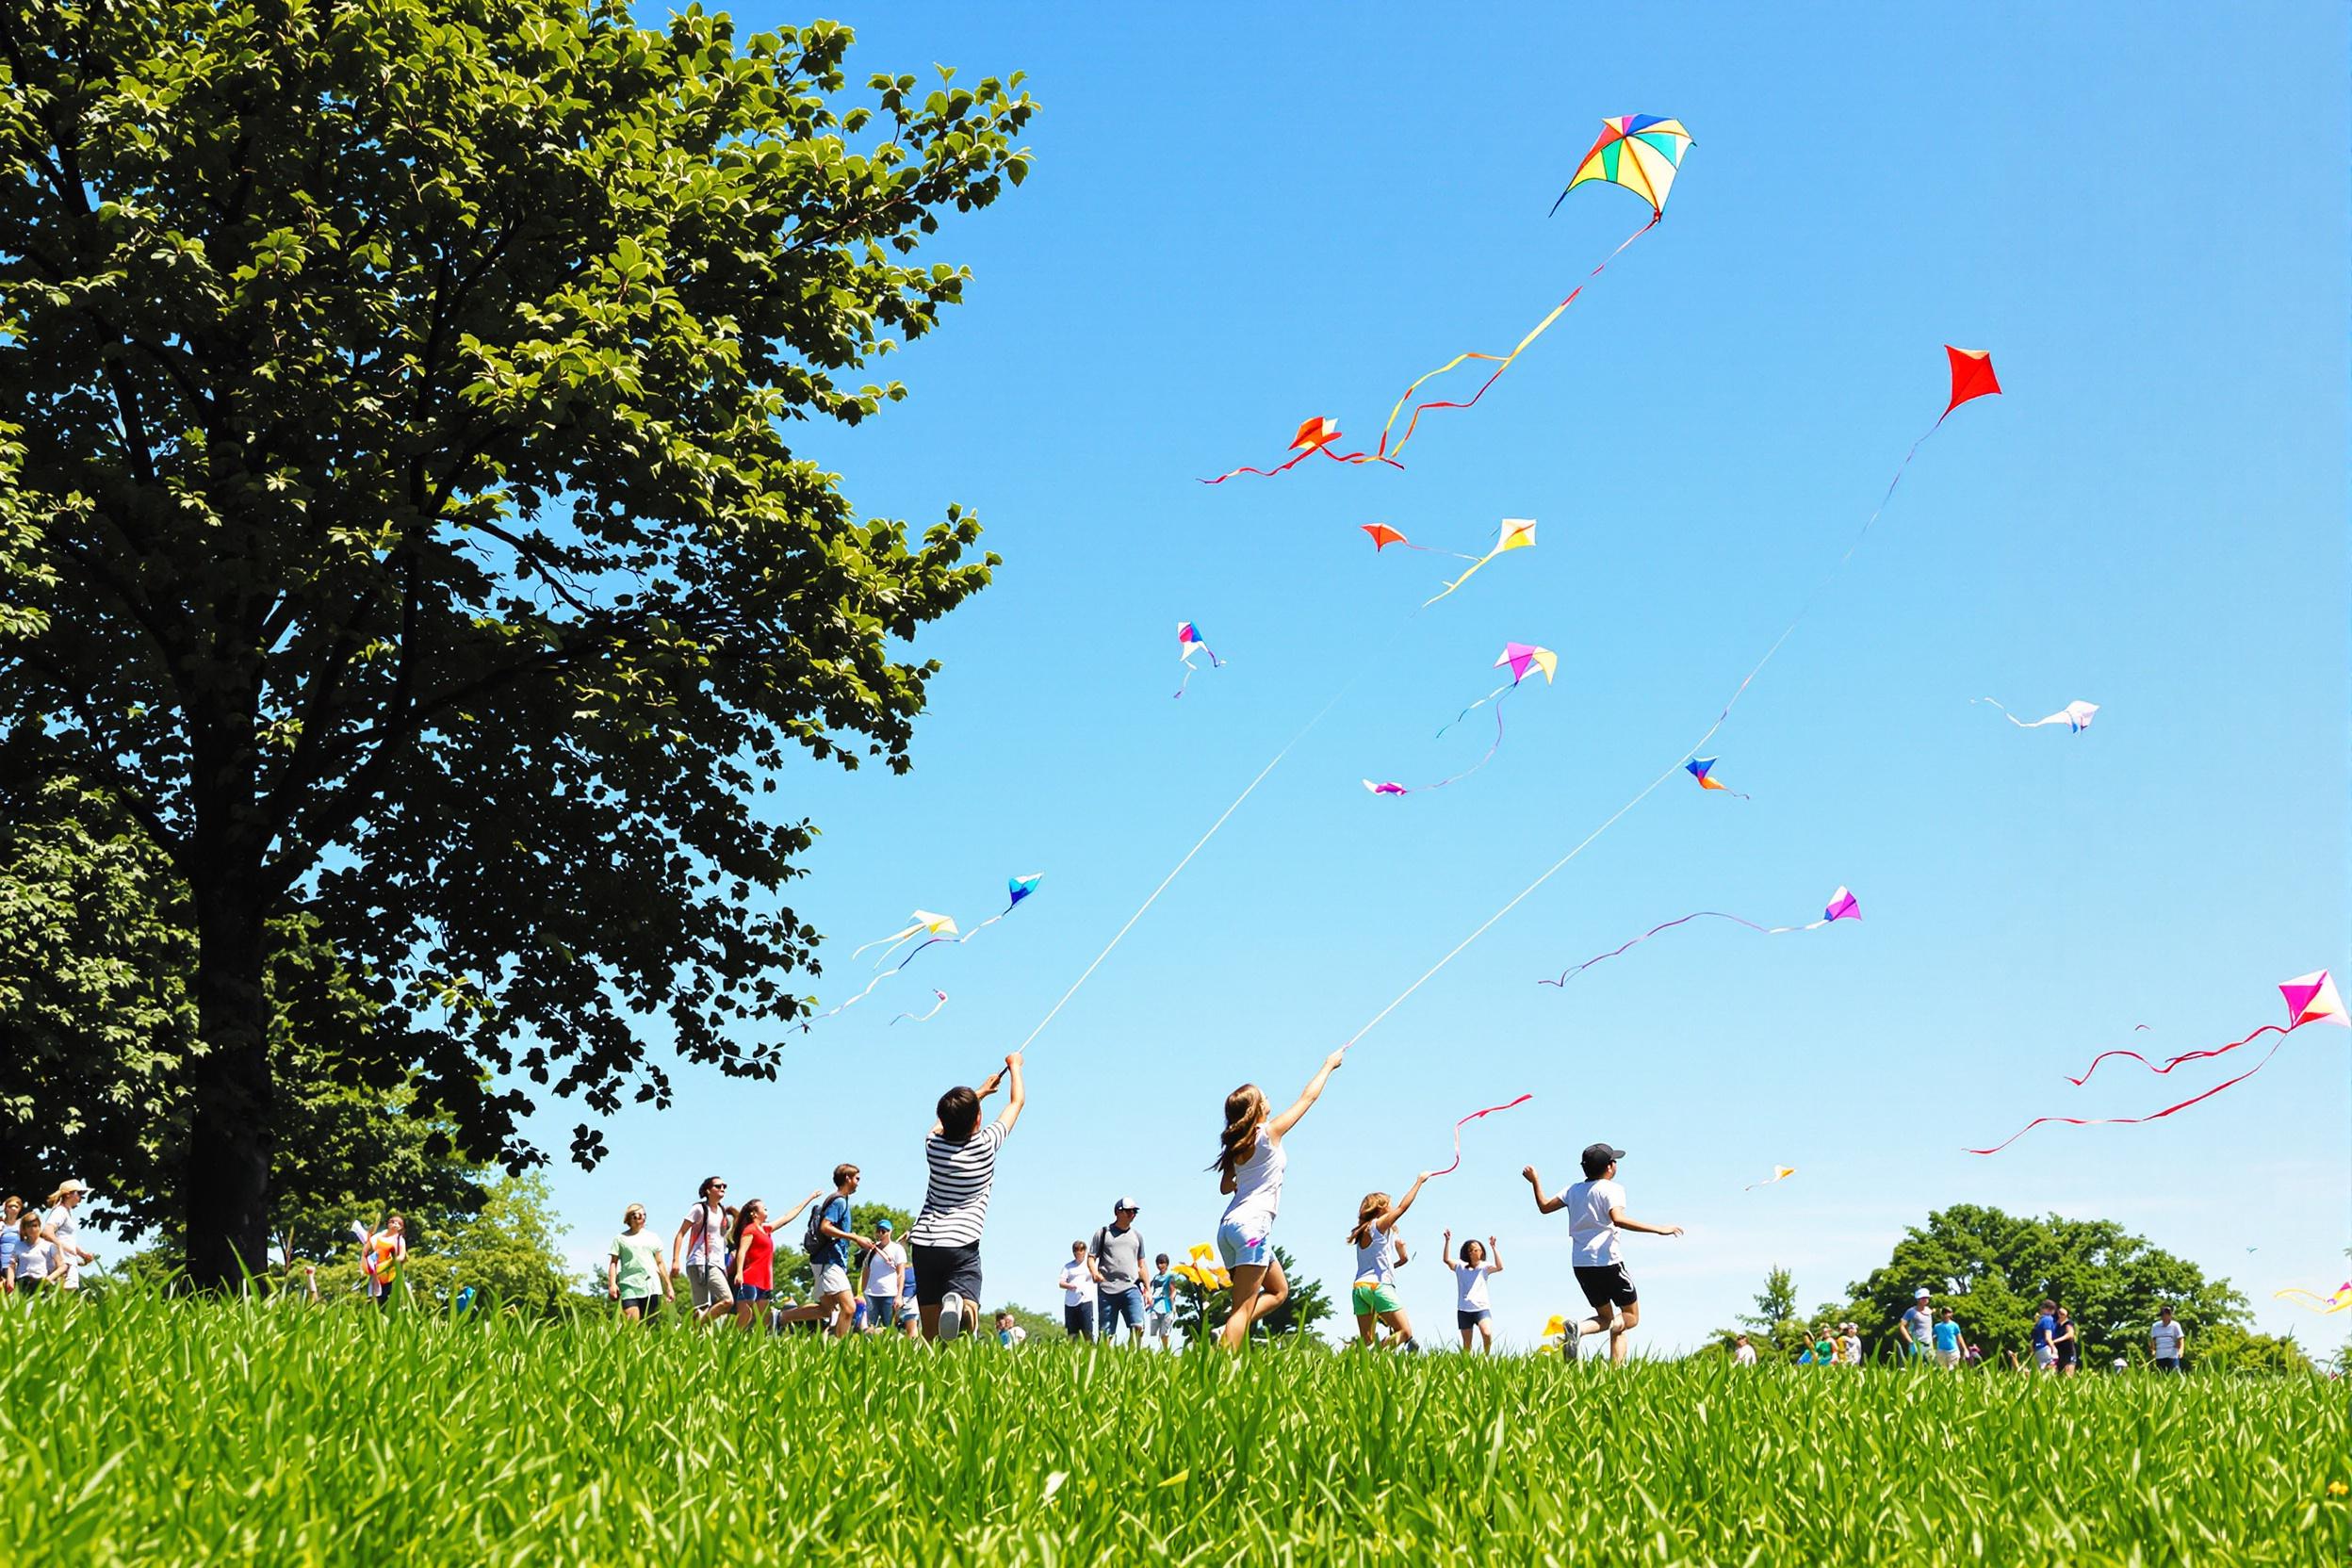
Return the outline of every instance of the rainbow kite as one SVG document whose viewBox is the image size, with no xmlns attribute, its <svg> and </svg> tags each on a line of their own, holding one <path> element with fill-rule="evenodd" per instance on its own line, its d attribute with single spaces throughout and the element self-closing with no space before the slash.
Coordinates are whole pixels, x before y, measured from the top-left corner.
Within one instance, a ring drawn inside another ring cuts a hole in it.
<svg viewBox="0 0 2352 1568">
<path fill-rule="evenodd" d="M 2081 1078 L 2070 1080 L 2078 1085 L 2086 1081 L 2100 1061 L 2115 1055 L 2135 1057 L 2157 1073 L 2164 1073 L 2182 1062 L 2223 1056 L 2266 1033 L 2280 1036 L 2255 1066 L 2190 1098 L 2140 1117 L 2096 1119 L 2048 1116 L 2038 1117 L 2002 1142 L 1989 1148 L 1966 1150 L 1971 1154 L 1987 1155 L 1999 1152 L 2036 1127 L 2052 1122 L 2077 1126 L 2140 1124 L 2164 1119 L 2211 1098 L 2259 1073 L 2294 1031 L 2311 1022 L 2352 1028 L 2352 1017 L 2348 1017 L 2329 973 L 2325 970 L 2295 977 L 2278 986 L 2291 1021 L 2283 1026 L 2266 1025 L 2235 1041 L 2213 1050 L 2182 1054 L 2158 1066 L 2132 1052 L 2110 1051 L 2096 1058 Z"/>
<path fill-rule="evenodd" d="M 1274 468 L 1239 467 L 1202 482 L 1214 485 L 1243 473 L 1269 475 L 1285 472 L 1318 450 L 1332 460 L 1351 465 L 1380 464 L 1401 468 L 1398 455 L 1413 436 L 1421 414 L 1439 408 L 1466 409 L 1475 406 L 1517 358 L 1553 325 L 1591 282 L 1637 239 L 1662 221 L 1663 205 L 1692 139 L 1678 120 L 1656 116 L 1629 115 L 1605 119 L 1600 137 L 1586 153 L 1552 209 L 1554 213 L 1569 192 L 1588 182 L 1617 186 L 1642 198 L 1652 208 L 1648 220 L 1616 247 L 1506 353 L 1466 351 L 1413 381 L 1398 398 L 1373 450 L 1343 453 L 1331 449 L 1341 438 L 1336 420 L 1324 416 L 1303 421 L 1289 449 L 1295 455 Z M 1415 393 L 1426 384 L 1472 360 L 1491 364 L 1494 368 L 1466 400 L 1432 400 L 1413 406 L 1402 433 L 1391 445 L 1391 435 Z"/>
<path fill-rule="evenodd" d="M 1557 980 L 1540 979 L 1537 983 L 1563 988 L 1571 978 L 1598 963 L 1620 955 L 1663 932 L 1703 918 L 1722 919 L 1767 936 L 1816 930 L 1838 922 L 1860 919 L 1858 902 L 1850 890 L 1840 885 L 1830 897 L 1821 919 L 1799 925 L 1767 928 L 1740 917 L 1718 911 L 1699 911 L 1661 923 L 1619 946 L 1564 971 Z"/>
</svg>

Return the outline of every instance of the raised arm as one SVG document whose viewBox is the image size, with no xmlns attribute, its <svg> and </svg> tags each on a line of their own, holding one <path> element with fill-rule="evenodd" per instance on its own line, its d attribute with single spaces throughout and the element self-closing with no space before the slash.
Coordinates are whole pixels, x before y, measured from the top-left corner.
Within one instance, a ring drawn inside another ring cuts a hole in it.
<svg viewBox="0 0 2352 1568">
<path fill-rule="evenodd" d="M 1494 1274 L 1503 1271 L 1504 1265 L 1499 1255 L 1499 1249 L 1494 1237 L 1491 1236 L 1487 1239 L 1487 1251 L 1486 1262 L 1488 1274 Z"/>
<path fill-rule="evenodd" d="M 1397 1223 L 1414 1201 L 1430 1173 L 1424 1170 L 1418 1174 L 1415 1181 L 1399 1202 L 1396 1204 L 1375 1224 L 1383 1231 L 1393 1231 Z"/>
<path fill-rule="evenodd" d="M 1267 1130 L 1271 1138 L 1278 1140 L 1292 1129 L 1319 1097 L 1331 1074 L 1344 1063 L 1344 1048 L 1329 1054 L 1319 1070 L 1293 1104 L 1268 1123 Z"/>
<path fill-rule="evenodd" d="M 1523 1168 L 1523 1175 L 1533 1190 L 1536 1206 L 1540 1215 L 1549 1215 L 1564 1207 L 1564 1201 L 1556 1195 L 1547 1195 L 1536 1168 L 1530 1165 Z"/>
<path fill-rule="evenodd" d="M 1442 1233 L 1442 1240 L 1441 1262 L 1450 1270 L 1459 1266 L 1451 1244 L 1451 1232 L 1448 1228 Z"/>
<path fill-rule="evenodd" d="M 1022 1070 L 1023 1054 L 1017 1052 L 1006 1056 L 1004 1071 L 1009 1082 L 1009 1091 L 1006 1106 L 996 1119 L 1005 1135 L 1009 1135 L 1020 1118 L 1025 1103 L 1025 1090 Z"/>
<path fill-rule="evenodd" d="M 782 1213 L 771 1216 L 767 1223 L 767 1227 L 771 1232 L 784 1229 L 812 1203 L 825 1195 L 823 1188 L 814 1191 Z"/>
</svg>

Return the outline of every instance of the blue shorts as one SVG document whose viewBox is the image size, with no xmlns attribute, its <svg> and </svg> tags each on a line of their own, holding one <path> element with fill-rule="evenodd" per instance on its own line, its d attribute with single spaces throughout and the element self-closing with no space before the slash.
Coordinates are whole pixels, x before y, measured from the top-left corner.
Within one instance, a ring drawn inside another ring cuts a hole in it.
<svg viewBox="0 0 2352 1568">
<path fill-rule="evenodd" d="M 768 1300 L 773 1295 L 772 1288 L 744 1284 L 739 1284 L 734 1287 L 734 1300 L 740 1305 L 747 1305 Z"/>
<path fill-rule="evenodd" d="M 1468 1331 L 1491 1317 L 1491 1308 L 1479 1308 L 1478 1309 L 1457 1309 L 1457 1326 L 1459 1330 Z"/>
<path fill-rule="evenodd" d="M 1254 1235 L 1246 1234 L 1241 1225 L 1227 1219 L 1221 1222 L 1217 1233 L 1217 1247 L 1223 1263 L 1229 1268 L 1247 1266 L 1263 1266 L 1272 1260 L 1270 1235 L 1265 1230 Z"/>
<path fill-rule="evenodd" d="M 1146 1314 L 1142 1289 L 1139 1285 L 1129 1287 L 1123 1291 L 1112 1290 L 1100 1292 L 1098 1315 L 1100 1326 L 1106 1334 L 1115 1332 L 1122 1320 L 1130 1328 L 1140 1331 L 1144 1326 Z"/>
</svg>

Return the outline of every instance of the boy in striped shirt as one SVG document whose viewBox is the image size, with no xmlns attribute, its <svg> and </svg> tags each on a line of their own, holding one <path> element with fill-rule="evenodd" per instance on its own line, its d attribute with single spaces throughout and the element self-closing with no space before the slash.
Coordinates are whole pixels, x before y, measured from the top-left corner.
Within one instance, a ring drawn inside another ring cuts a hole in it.
<svg viewBox="0 0 2352 1568">
<path fill-rule="evenodd" d="M 949 1090 L 937 1102 L 938 1119 L 924 1143 L 929 1180 L 921 1212 L 908 1233 L 923 1334 L 926 1340 L 956 1337 L 977 1327 L 982 1283 L 979 1245 L 1000 1147 L 1018 1120 L 1025 1101 L 1021 1054 L 1016 1051 L 978 1090 L 961 1085 Z M 986 1129 L 978 1125 L 983 1102 L 1009 1080 L 1007 1105 Z"/>
</svg>

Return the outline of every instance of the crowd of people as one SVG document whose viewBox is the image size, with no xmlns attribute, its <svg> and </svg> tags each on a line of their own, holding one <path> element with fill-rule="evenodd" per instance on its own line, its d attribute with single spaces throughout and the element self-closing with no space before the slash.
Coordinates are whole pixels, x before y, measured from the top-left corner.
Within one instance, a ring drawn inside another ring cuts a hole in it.
<svg viewBox="0 0 2352 1568">
<path fill-rule="evenodd" d="M 830 1182 L 784 1210 L 757 1198 L 730 1202 L 726 1178 L 706 1178 L 665 1248 L 642 1203 L 629 1203 L 606 1256 L 605 1290 L 626 1322 L 651 1321 L 682 1294 L 693 1322 L 779 1331 L 803 1324 L 837 1338 L 866 1331 L 945 1341 L 979 1333 L 983 1280 L 980 1247 L 999 1155 L 1027 1103 L 1020 1052 L 977 1087 L 957 1085 L 939 1096 L 924 1145 L 927 1182 L 921 1209 L 902 1240 L 888 1217 L 857 1230 L 853 1203 L 862 1182 L 857 1164 L 835 1166 Z M 1217 1338 L 1232 1350 L 1292 1298 L 1273 1240 L 1288 1161 L 1284 1139 L 1315 1104 L 1345 1054 L 1334 1051 L 1291 1103 L 1278 1113 L 1257 1084 L 1245 1084 L 1227 1097 L 1214 1169 L 1226 1200 L 1215 1242 L 1232 1300 Z M 1680 1237 L 1683 1228 L 1632 1218 L 1617 1175 L 1627 1152 L 1602 1141 L 1581 1152 L 1581 1178 L 1552 1193 L 1534 1166 L 1523 1169 L 1539 1216 L 1568 1214 L 1574 1276 L 1588 1311 L 1554 1321 L 1560 1354 L 1576 1361 L 1588 1338 L 1606 1338 L 1610 1363 L 1625 1362 L 1641 1302 L 1622 1253 L 1625 1233 Z M 1116 1340 L 1123 1325 L 1130 1344 L 1172 1347 L 1179 1276 L 1166 1251 L 1148 1255 L 1135 1199 L 1121 1196 L 1090 1238 L 1074 1240 L 1058 1280 L 1068 1337 Z M 1420 1347 L 1395 1283 L 1413 1254 L 1397 1229 L 1433 1173 L 1423 1170 L 1398 1199 L 1380 1189 L 1364 1194 L 1347 1237 L 1356 1255 L 1350 1300 L 1359 1343 L 1404 1351 Z M 68 1180 L 39 1213 L 14 1195 L 0 1200 L 0 1292 L 25 1297 L 76 1289 L 94 1255 L 81 1246 L 78 1210 L 89 1189 Z M 1495 1237 L 1455 1243 L 1446 1229 L 1439 1256 L 1455 1282 L 1462 1350 L 1493 1352 L 1491 1281 L 1505 1269 Z M 1894 1328 L 1901 1355 L 1952 1369 L 1980 1361 L 1954 1316 L 1923 1288 Z M 354 1225 L 367 1293 L 380 1306 L 393 1301 L 408 1252 L 405 1218 L 396 1212 L 375 1228 Z M 2081 1341 L 2066 1307 L 2044 1299 L 2028 1346 L 2036 1370 L 2063 1377 L 2080 1372 Z M 811 1298 L 792 1301 L 776 1282 L 777 1234 L 802 1217 Z M 1823 1331 L 1797 1356 L 1801 1364 L 1862 1364 L 1865 1345 L 1855 1323 Z M 2150 1361 L 2164 1372 L 2181 1369 L 2188 1334 L 2166 1305 L 2149 1333 Z M 1000 1345 L 1019 1345 L 1027 1335 L 1011 1313 L 998 1313 L 992 1326 Z M 1742 1333 L 1731 1345 L 1735 1363 L 1756 1364 L 1756 1347 Z M 1006 1103 L 984 1127 L 982 1111 L 1001 1089 Z M 304 1290 L 318 1299 L 316 1267 L 304 1267 Z"/>
</svg>

